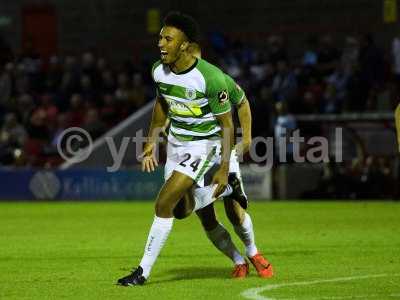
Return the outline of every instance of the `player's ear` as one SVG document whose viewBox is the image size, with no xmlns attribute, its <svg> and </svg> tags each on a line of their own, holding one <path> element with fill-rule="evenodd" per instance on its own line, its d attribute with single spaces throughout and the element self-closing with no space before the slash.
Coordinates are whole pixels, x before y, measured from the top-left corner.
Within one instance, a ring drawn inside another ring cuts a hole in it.
<svg viewBox="0 0 400 300">
<path fill-rule="evenodd" d="M 189 50 L 188 49 L 188 48 L 190 44 L 188 41 L 184 41 L 180 46 L 180 50 L 183 51 Z"/>
</svg>

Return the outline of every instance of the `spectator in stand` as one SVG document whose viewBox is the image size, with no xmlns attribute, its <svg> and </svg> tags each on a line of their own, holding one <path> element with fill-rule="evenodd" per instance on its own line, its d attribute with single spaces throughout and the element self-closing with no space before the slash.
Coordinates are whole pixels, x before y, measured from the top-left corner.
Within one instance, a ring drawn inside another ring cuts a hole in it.
<svg viewBox="0 0 400 300">
<path fill-rule="evenodd" d="M 53 93 L 57 93 L 62 80 L 63 72 L 59 57 L 55 55 L 54 55 L 50 57 L 48 69 L 43 76 L 44 84 L 44 90 L 47 92 Z"/>
<path fill-rule="evenodd" d="M 274 63 L 275 62 L 284 61 L 288 61 L 288 55 L 284 40 L 282 36 L 276 35 L 274 35 L 268 38 L 268 45 L 269 61 Z"/>
<path fill-rule="evenodd" d="M 101 74 L 101 83 L 100 90 L 102 94 L 114 94 L 116 91 L 116 85 L 115 81 L 114 76 L 111 70 L 104 70 Z"/>
<path fill-rule="evenodd" d="M 13 67 L 13 63 L 7 63 L 4 68 L 0 68 L 0 120 L 2 119 L 2 115 L 7 111 L 11 110 L 12 108 L 11 96 L 12 90 L 12 79 L 10 73 Z"/>
<path fill-rule="evenodd" d="M 47 123 L 49 127 L 54 127 L 56 123 L 58 113 L 58 109 L 54 103 L 53 104 L 53 99 L 51 95 L 49 94 L 43 94 L 40 98 L 40 102 L 39 106 L 37 106 L 36 110 L 42 110 L 45 112 L 46 116 L 46 123 Z"/>
<path fill-rule="evenodd" d="M 31 91 L 31 84 L 30 79 L 25 68 L 25 66 L 23 63 L 19 63 L 14 70 L 14 74 L 15 88 L 17 94 L 30 93 Z"/>
<path fill-rule="evenodd" d="M 46 114 L 44 110 L 40 109 L 33 112 L 31 116 L 29 125 L 27 126 L 28 138 L 24 146 L 24 153 L 26 154 L 27 160 L 28 165 L 35 166 L 45 165 L 45 157 L 44 148 L 49 142 L 50 133 L 46 123 Z"/>
<path fill-rule="evenodd" d="M 26 127 L 28 126 L 30 122 L 31 116 L 35 108 L 35 103 L 34 105 L 33 97 L 29 94 L 22 94 L 17 98 L 16 105 L 16 110 L 18 117 L 22 124 Z"/>
<path fill-rule="evenodd" d="M 321 76 L 325 78 L 333 73 L 335 69 L 337 62 L 340 60 L 341 54 L 334 44 L 331 35 L 326 35 L 321 38 L 320 44 L 320 48 L 318 52 L 318 69 Z"/>
<path fill-rule="evenodd" d="M 51 141 L 51 145 L 55 150 L 56 148 L 58 143 L 61 142 L 60 139 L 61 136 L 64 130 L 66 130 L 68 127 L 68 119 L 66 114 L 59 114 L 57 117 L 57 123 L 56 128 L 52 133 Z"/>
<path fill-rule="evenodd" d="M 293 115 L 289 113 L 286 101 L 276 102 L 275 107 L 277 115 L 274 132 L 275 141 L 275 156 L 279 163 L 285 162 L 289 162 L 289 163 L 294 161 L 294 147 L 292 142 L 290 142 L 290 138 L 293 134 L 293 133 L 297 128 L 297 124 L 296 120 Z"/>
<path fill-rule="evenodd" d="M 371 99 L 372 95 L 370 94 L 376 94 L 378 89 L 381 87 L 384 79 L 384 60 L 382 51 L 376 46 L 372 34 L 368 34 L 363 37 L 361 46 L 359 59 L 360 73 L 360 83 L 361 97 L 364 101 L 360 103 L 359 110 L 363 111 L 366 107 L 367 99 Z"/>
<path fill-rule="evenodd" d="M 104 71 L 108 70 L 109 66 L 107 60 L 103 57 L 99 57 L 97 60 L 96 66 L 97 70 L 97 73 L 100 74 Z"/>
<path fill-rule="evenodd" d="M 60 90 L 64 97 L 67 99 L 74 93 L 78 92 L 79 88 L 80 75 L 79 68 L 76 57 L 72 55 L 69 55 L 65 57 L 64 66 L 64 71 L 61 79 L 61 83 Z"/>
<path fill-rule="evenodd" d="M 115 92 L 115 96 L 118 101 L 125 104 L 127 103 L 132 91 L 131 84 L 130 86 L 129 78 L 128 74 L 127 74 L 123 72 L 123 73 L 118 74 L 118 86 Z"/>
<path fill-rule="evenodd" d="M 82 74 L 80 80 L 80 93 L 85 102 L 89 102 L 94 105 L 100 105 L 100 100 L 97 95 L 96 90 L 93 86 L 93 84 L 92 80 L 90 76 L 85 74 Z"/>
<path fill-rule="evenodd" d="M 115 98 L 113 94 L 105 94 L 103 97 L 103 105 L 100 112 L 101 120 L 103 120 L 107 126 L 108 127 L 110 127 L 115 126 L 120 119 L 118 108 L 116 104 Z"/>
<path fill-rule="evenodd" d="M 360 47 L 359 43 L 357 39 L 351 36 L 347 36 L 345 40 L 345 44 L 341 58 L 341 62 L 344 69 L 344 72 L 348 74 L 348 75 L 352 75 L 354 72 L 358 65 L 358 61 L 359 57 Z"/>
<path fill-rule="evenodd" d="M 318 42 L 316 38 L 314 37 L 309 37 L 306 41 L 306 48 L 303 55 L 302 61 L 302 65 L 308 67 L 315 67 L 318 62 L 318 56 L 317 52 Z"/>
<path fill-rule="evenodd" d="M 49 134 L 50 132 L 47 121 L 47 115 L 45 110 L 43 109 L 36 109 L 32 114 L 30 120 L 30 122 L 27 128 L 29 138 L 40 140 L 44 142 L 48 140 L 49 140 Z"/>
<path fill-rule="evenodd" d="M 89 76 L 92 82 L 98 82 L 99 78 L 99 75 L 97 70 L 95 54 L 91 51 L 87 51 L 82 54 L 81 60 L 82 68 L 81 70 L 82 74 Z"/>
<path fill-rule="evenodd" d="M 299 113 L 312 114 L 319 113 L 320 111 L 321 102 L 324 91 L 324 87 L 318 77 L 314 76 L 310 76 L 307 84 L 303 89 L 303 94 L 302 105 L 297 105 L 294 108 L 294 113 Z"/>
<path fill-rule="evenodd" d="M 16 115 L 13 113 L 8 113 L 4 119 L 4 123 L 0 131 L 0 163 L 8 165 L 13 163 L 16 157 L 21 150 L 24 145 L 27 135 L 25 128 L 19 123 L 18 123 Z"/>
<path fill-rule="evenodd" d="M 251 75 L 257 82 L 262 81 L 265 75 L 265 61 L 260 52 L 256 52 L 255 55 L 254 59 L 250 64 L 249 70 Z"/>
<path fill-rule="evenodd" d="M 97 109 L 92 108 L 88 110 L 83 124 L 82 127 L 84 129 L 89 133 L 93 140 L 97 139 L 98 138 L 106 132 L 106 127 L 103 121 L 99 119 L 99 114 Z"/>
<path fill-rule="evenodd" d="M 132 90 L 130 98 L 130 103 L 129 108 L 130 106 L 130 112 L 133 112 L 137 110 L 144 105 L 146 94 L 145 96 L 146 91 L 144 86 L 143 84 L 142 75 L 139 73 L 135 73 L 133 74 L 132 85 L 133 89 Z"/>
<path fill-rule="evenodd" d="M 275 76 L 273 81 L 272 88 L 273 97 L 276 102 L 285 101 L 290 106 L 295 99 L 297 95 L 297 79 L 295 75 L 291 70 L 289 66 L 288 61 L 284 60 L 279 60 L 277 63 L 277 72 Z"/>
<path fill-rule="evenodd" d="M 340 113 L 345 102 L 347 97 L 347 90 L 349 79 L 349 74 L 346 72 L 343 64 L 338 64 L 338 65 L 334 73 L 328 77 L 326 81 L 327 85 L 324 95 L 323 99 L 324 99 L 323 107 L 322 111 L 325 113 Z"/>
<path fill-rule="evenodd" d="M 84 120 L 86 112 L 85 109 L 85 105 L 82 98 L 80 94 L 73 94 L 70 99 L 70 107 L 67 113 L 68 126 L 71 127 L 80 127 L 82 124 Z"/>
</svg>

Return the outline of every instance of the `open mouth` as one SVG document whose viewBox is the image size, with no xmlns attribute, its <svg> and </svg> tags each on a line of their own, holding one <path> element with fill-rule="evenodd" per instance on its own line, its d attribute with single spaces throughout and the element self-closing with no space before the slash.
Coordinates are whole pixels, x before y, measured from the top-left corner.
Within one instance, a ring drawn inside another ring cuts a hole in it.
<svg viewBox="0 0 400 300">
<path fill-rule="evenodd" d="M 161 50 L 160 54 L 162 59 L 167 58 L 165 57 L 169 54 L 165 51 L 163 50 Z"/>
</svg>

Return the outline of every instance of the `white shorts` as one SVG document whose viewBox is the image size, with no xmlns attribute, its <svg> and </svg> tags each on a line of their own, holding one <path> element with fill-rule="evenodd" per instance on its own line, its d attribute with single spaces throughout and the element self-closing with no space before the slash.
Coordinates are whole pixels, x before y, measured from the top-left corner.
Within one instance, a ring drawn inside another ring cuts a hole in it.
<svg viewBox="0 0 400 300">
<path fill-rule="evenodd" d="M 209 186 L 211 185 L 207 186 L 197 187 L 193 189 L 193 194 L 195 202 L 195 207 L 194 211 L 195 211 L 204 207 L 213 201 L 212 197 L 215 187 L 216 186 Z M 229 167 L 229 173 L 236 173 L 237 176 L 239 180 L 243 190 L 243 184 L 240 170 L 238 158 L 236 152 L 236 150 L 232 150 Z"/>
<path fill-rule="evenodd" d="M 221 146 L 219 140 L 199 140 L 197 141 L 192 141 L 184 143 L 174 143 L 168 140 L 167 151 L 167 160 L 165 165 L 164 176 L 165 182 L 172 175 L 173 171 L 177 171 L 186 175 L 193 179 L 199 187 L 209 184 L 205 179 L 205 175 L 213 168 L 217 167 L 220 163 L 221 159 Z"/>
</svg>

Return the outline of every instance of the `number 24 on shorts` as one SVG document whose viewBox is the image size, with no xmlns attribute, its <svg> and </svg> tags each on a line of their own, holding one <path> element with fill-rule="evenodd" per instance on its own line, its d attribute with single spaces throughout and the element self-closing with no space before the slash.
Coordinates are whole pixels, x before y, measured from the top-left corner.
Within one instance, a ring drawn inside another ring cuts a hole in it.
<svg viewBox="0 0 400 300">
<path fill-rule="evenodd" d="M 192 157 L 190 153 L 185 153 L 184 156 L 184 160 L 178 164 L 186 168 L 188 165 L 192 168 L 193 172 L 196 172 L 200 163 L 201 163 L 201 158 L 199 158 L 190 163 L 190 161 Z"/>
</svg>

